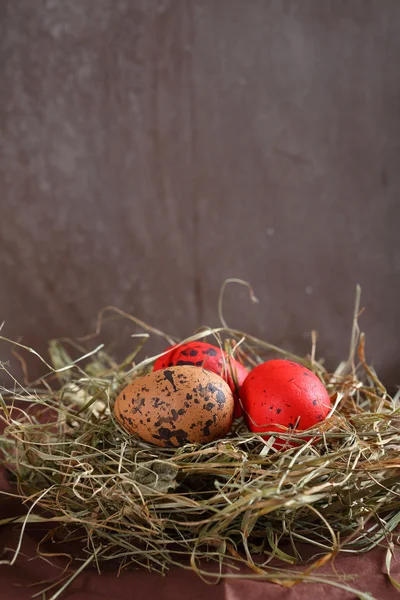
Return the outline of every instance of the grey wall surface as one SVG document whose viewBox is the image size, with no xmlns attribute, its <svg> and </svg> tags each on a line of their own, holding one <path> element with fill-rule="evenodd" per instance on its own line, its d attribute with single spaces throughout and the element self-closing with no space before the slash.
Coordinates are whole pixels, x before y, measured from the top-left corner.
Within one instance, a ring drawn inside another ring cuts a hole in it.
<svg viewBox="0 0 400 600">
<path fill-rule="evenodd" d="M 200 324 L 218 324 L 217 303 L 220 286 L 226 277 L 240 277 L 252 283 L 261 304 L 252 307 L 243 288 L 229 288 L 224 310 L 228 323 L 303 354 L 310 349 L 310 329 L 319 330 L 319 351 L 332 367 L 347 354 L 356 282 L 362 285 L 365 310 L 360 323 L 367 334 L 367 355 L 390 386 L 399 385 L 400 311 L 399 193 L 400 189 L 400 2 L 396 0 L 146 0 L 3 0 L 0 4 L 0 319 L 7 321 L 2 332 L 44 352 L 48 337 L 81 335 L 93 330 L 98 310 L 111 303 L 173 334 L 185 336 Z M 9 359 L 9 348 L 2 344 L 0 360 Z M 131 330 L 126 328 L 126 349 Z"/>
</svg>

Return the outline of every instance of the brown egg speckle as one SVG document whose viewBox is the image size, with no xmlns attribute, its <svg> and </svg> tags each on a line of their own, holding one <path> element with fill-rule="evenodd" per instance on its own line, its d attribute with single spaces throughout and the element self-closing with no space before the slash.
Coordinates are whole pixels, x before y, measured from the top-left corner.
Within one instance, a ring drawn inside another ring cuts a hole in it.
<svg viewBox="0 0 400 600">
<path fill-rule="evenodd" d="M 175 366 L 162 370 L 153 372 L 135 381 L 122 390 L 116 400 L 114 410 L 116 418 L 128 433 L 139 435 L 145 441 L 161 446 L 175 447 L 188 443 L 207 443 L 224 436 L 228 433 L 233 421 L 234 399 L 228 384 L 218 375 L 200 367 L 192 366 Z"/>
</svg>

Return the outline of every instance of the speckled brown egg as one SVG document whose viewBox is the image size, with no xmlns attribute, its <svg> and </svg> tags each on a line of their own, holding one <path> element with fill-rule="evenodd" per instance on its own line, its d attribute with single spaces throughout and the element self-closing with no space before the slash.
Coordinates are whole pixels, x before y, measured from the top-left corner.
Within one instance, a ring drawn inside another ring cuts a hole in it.
<svg viewBox="0 0 400 600">
<path fill-rule="evenodd" d="M 114 410 L 116 418 L 126 431 L 139 436 L 145 441 L 161 446 L 175 447 L 190 443 L 199 443 L 204 444 L 225 436 L 230 429 L 233 421 L 234 403 L 233 394 L 227 383 L 217 374 L 197 366 L 175 366 L 150 373 L 136 380 L 122 390 L 116 400 Z"/>
</svg>

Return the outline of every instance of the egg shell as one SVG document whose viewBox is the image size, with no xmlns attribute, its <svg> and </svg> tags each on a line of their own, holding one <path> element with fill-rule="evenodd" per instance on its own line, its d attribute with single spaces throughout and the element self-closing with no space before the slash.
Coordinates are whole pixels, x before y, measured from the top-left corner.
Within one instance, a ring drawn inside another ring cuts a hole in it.
<svg viewBox="0 0 400 600">
<path fill-rule="evenodd" d="M 173 447 L 191 443 L 207 443 L 224 436 L 229 432 L 233 421 L 234 399 L 230 388 L 222 378 L 208 370 L 194 366 L 173 366 L 150 373 L 134 381 L 121 391 L 117 398 L 114 408 L 115 417 L 127 432 L 139 436 L 145 441 L 161 446 Z"/>
<path fill-rule="evenodd" d="M 218 347 L 205 342 L 197 341 L 179 345 L 170 346 L 168 353 L 160 357 L 155 361 L 153 369 L 155 371 L 172 366 L 193 366 L 202 367 L 219 375 L 227 382 L 233 393 L 236 399 L 234 418 L 240 417 L 242 412 L 238 397 L 238 393 L 243 382 L 248 375 L 248 371 L 239 361 L 228 355 Z"/>
<path fill-rule="evenodd" d="M 290 429 L 305 430 L 315 425 L 326 418 L 331 408 L 330 398 L 325 387 L 316 375 L 300 364 L 286 360 L 271 360 L 255 367 L 244 381 L 240 393 L 244 411 L 244 417 L 249 429 L 254 432 L 271 431 L 278 431 L 282 432 L 282 428 L 276 427 L 277 423 Z"/>
</svg>

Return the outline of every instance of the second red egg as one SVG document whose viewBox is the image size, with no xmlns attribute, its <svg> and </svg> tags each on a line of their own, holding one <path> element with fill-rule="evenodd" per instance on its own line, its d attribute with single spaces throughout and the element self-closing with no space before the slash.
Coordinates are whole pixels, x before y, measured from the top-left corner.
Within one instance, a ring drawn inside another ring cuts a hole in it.
<svg viewBox="0 0 400 600">
<path fill-rule="evenodd" d="M 314 373 L 300 364 L 287 360 L 276 359 L 261 364 L 254 368 L 244 382 L 240 392 L 244 410 L 244 417 L 250 430 L 254 432 L 278 432 L 282 430 L 279 426 L 289 429 L 305 430 L 312 427 L 326 418 L 330 412 L 331 406 L 329 395 L 324 385 Z"/>
</svg>

